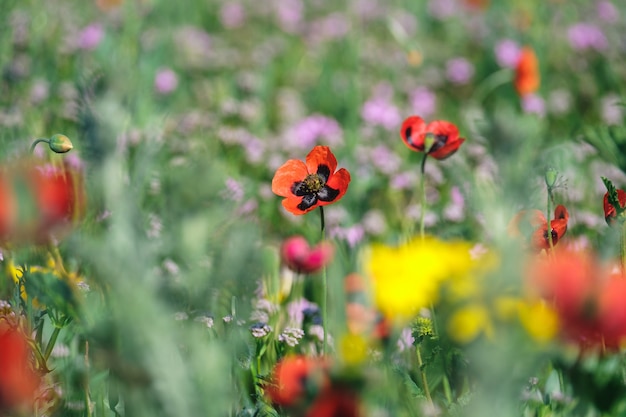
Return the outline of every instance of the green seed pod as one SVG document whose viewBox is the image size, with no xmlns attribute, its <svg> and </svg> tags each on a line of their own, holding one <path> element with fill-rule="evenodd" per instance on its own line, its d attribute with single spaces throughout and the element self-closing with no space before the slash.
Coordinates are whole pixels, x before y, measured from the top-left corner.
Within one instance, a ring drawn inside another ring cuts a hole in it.
<svg viewBox="0 0 626 417">
<path fill-rule="evenodd" d="M 66 153 L 73 149 L 73 145 L 68 137 L 62 134 L 55 134 L 50 138 L 49 145 L 50 149 L 56 153 Z"/>
</svg>

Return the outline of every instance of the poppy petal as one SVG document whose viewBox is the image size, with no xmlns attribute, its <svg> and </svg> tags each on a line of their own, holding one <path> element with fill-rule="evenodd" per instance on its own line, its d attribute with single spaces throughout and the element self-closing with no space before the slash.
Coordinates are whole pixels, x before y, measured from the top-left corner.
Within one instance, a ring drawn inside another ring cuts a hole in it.
<svg viewBox="0 0 626 417">
<path fill-rule="evenodd" d="M 429 152 L 429 155 L 436 159 L 443 160 L 449 157 L 454 154 L 465 140 L 464 138 L 457 138 L 456 140 L 447 142 L 446 145 L 434 151 Z"/>
<path fill-rule="evenodd" d="M 555 209 L 555 217 L 554 215 L 555 220 L 565 220 L 565 223 L 567 223 L 569 216 L 567 209 L 562 205 L 558 205 Z"/>
<path fill-rule="evenodd" d="M 535 230 L 543 226 L 545 228 L 547 222 L 543 214 L 540 210 L 523 210 L 516 214 L 509 224 L 508 229 L 508 233 L 512 236 L 528 236 L 529 229 Z"/>
<path fill-rule="evenodd" d="M 297 197 L 289 197 L 282 200 L 282 204 L 285 209 L 289 212 L 295 215 L 302 215 L 312 210 L 318 206 L 315 204 L 306 209 L 303 210 L 300 206 L 303 200 L 301 197 Z"/>
<path fill-rule="evenodd" d="M 292 188 L 294 184 L 305 179 L 308 174 L 305 163 L 299 160 L 292 159 L 284 163 L 276 172 L 272 180 L 272 191 L 277 195 L 285 197 L 292 195 Z"/>
<path fill-rule="evenodd" d="M 318 171 L 320 166 L 324 166 L 328 168 L 328 172 L 331 174 L 336 170 L 337 166 L 337 161 L 335 157 L 328 146 L 315 146 L 312 150 L 306 157 L 306 167 L 309 174 L 318 173 Z"/>
<path fill-rule="evenodd" d="M 415 151 L 424 151 L 424 135 L 426 132 L 426 123 L 420 116 L 411 116 L 404 120 L 400 130 L 400 135 L 406 146 Z"/>
<path fill-rule="evenodd" d="M 319 201 L 319 205 L 322 206 L 327 205 L 342 198 L 342 197 L 346 192 L 351 179 L 350 174 L 345 168 L 341 168 L 335 173 L 331 177 L 325 186 L 338 191 L 338 193 L 332 201 Z"/>
<path fill-rule="evenodd" d="M 458 128 L 452 123 L 446 121 L 440 120 L 429 122 L 429 124 L 425 127 L 426 132 L 434 134 L 436 136 L 444 136 L 448 138 L 447 141 L 456 141 L 459 135 Z"/>
</svg>

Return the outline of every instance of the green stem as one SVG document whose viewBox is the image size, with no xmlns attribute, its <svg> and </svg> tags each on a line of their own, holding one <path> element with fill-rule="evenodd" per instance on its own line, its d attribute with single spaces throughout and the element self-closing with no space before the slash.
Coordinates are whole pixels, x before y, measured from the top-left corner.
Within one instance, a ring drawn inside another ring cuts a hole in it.
<svg viewBox="0 0 626 417">
<path fill-rule="evenodd" d="M 44 360 L 47 362 L 51 354 L 59 334 L 61 330 L 61 327 L 56 327 L 56 325 L 46 347 L 46 349 L 44 353 Z"/>
<path fill-rule="evenodd" d="M 327 308 L 328 298 L 327 294 L 328 290 L 327 275 L 327 269 L 325 264 L 322 269 L 322 314 L 323 332 L 323 336 L 322 355 L 325 355 L 327 351 L 328 335 L 327 337 L 328 329 L 328 313 Z M 325 219 L 324 215 L 323 206 L 320 206 L 319 209 L 320 215 L 321 237 L 322 243 L 325 239 Z"/>
<path fill-rule="evenodd" d="M 622 222 L 620 234 L 621 234 L 620 239 L 620 248 L 621 262 L 622 270 L 625 274 L 626 272 L 626 222 Z"/>
<path fill-rule="evenodd" d="M 416 351 L 417 361 L 420 373 L 422 383 L 424 392 L 426 397 L 430 404 L 434 404 L 433 403 L 431 395 L 423 362 L 421 354 L 420 346 L 419 343 L 416 347 Z"/>
<path fill-rule="evenodd" d="M 547 237 L 549 245 L 549 253 L 551 254 L 553 253 L 554 245 L 552 237 L 551 216 L 551 205 L 552 195 L 551 191 L 552 191 L 550 187 L 548 187 L 547 194 L 548 194 L 547 199 Z"/>
<path fill-rule="evenodd" d="M 427 205 L 426 202 L 425 174 L 425 167 L 428 154 L 425 152 L 421 164 L 421 179 L 420 183 L 421 187 L 421 199 L 420 222 L 420 236 L 423 241 L 425 234 L 425 214 Z"/>
<path fill-rule="evenodd" d="M 30 153 L 33 153 L 36 146 L 38 144 L 42 142 L 50 143 L 50 140 L 46 138 L 37 138 L 32 144 L 30 148 Z"/>
</svg>

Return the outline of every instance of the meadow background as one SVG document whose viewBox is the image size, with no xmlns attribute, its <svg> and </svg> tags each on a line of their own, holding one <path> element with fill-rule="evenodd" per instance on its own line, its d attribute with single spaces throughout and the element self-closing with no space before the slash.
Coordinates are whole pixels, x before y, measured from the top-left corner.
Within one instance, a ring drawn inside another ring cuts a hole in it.
<svg viewBox="0 0 626 417">
<path fill-rule="evenodd" d="M 4 0 L 0 3 L 0 155 L 4 166 L 25 155 L 34 139 L 63 133 L 75 147 L 66 155 L 54 155 L 40 143 L 37 154 L 53 161 L 68 160 L 83 171 L 87 204 L 84 216 L 68 234 L 48 245 L 3 243 L 0 297 L 9 303 L 3 314 L 23 314 L 31 331 L 43 322 L 39 343 L 44 351 L 58 327 L 36 409 L 3 409 L 7 415 L 70 416 L 218 416 L 311 415 L 272 403 L 263 391 L 277 360 L 288 353 L 318 356 L 320 342 L 307 332 L 293 347 L 282 338 L 294 297 L 285 284 L 290 273 L 281 265 L 279 248 L 285 237 L 304 235 L 312 245 L 320 240 L 318 212 L 297 217 L 285 211 L 270 186 L 275 170 L 289 159 L 303 159 L 315 145 L 327 145 L 353 177 L 345 197 L 325 209 L 326 236 L 334 246 L 334 258 L 327 268 L 329 320 L 323 324 L 330 335 L 333 379 L 348 388 L 362 416 L 481 415 L 625 415 L 626 367 L 620 350 L 582 355 L 580 348 L 556 335 L 538 337 L 519 320 L 468 321 L 476 330 L 464 338 L 446 330 L 458 302 L 437 307 L 438 334 L 426 341 L 410 322 L 393 322 L 384 341 L 359 337 L 355 348 L 341 349 L 347 333 L 345 277 L 357 272 L 367 280 L 371 244 L 397 245 L 416 233 L 423 208 L 426 232 L 445 242 L 458 240 L 497 256 L 496 266 L 466 295 L 495 315 L 494 300 L 504 294 L 522 296 L 528 249 L 509 235 L 509 223 L 521 209 L 546 210 L 546 168 L 558 171 L 551 193 L 569 212 L 568 232 L 558 245 L 591 250 L 607 265 L 620 257 L 619 232 L 606 226 L 603 208 L 604 176 L 620 188 L 626 186 L 626 135 L 623 100 L 626 75 L 626 5 L 618 0 L 482 0 L 334 0 L 187 0 L 183 2 L 151 0 L 44 1 Z M 421 154 L 410 150 L 400 140 L 400 124 L 410 115 L 453 122 L 467 141 L 445 161 L 429 160 L 425 171 L 427 205 L 419 198 Z M 520 49 L 531 46 L 538 58 L 542 84 L 536 92 L 521 98 L 513 84 Z M 322 289 L 319 272 L 291 286 L 317 305 Z M 57 248 L 71 279 L 60 277 L 45 267 L 51 247 Z M 456 255 L 435 253 L 430 260 L 417 256 L 412 274 L 419 276 L 423 262 L 448 263 Z M 26 269 L 25 298 L 15 282 L 15 266 Z M 427 374 L 434 402 L 425 397 L 422 372 Z M 330 410 L 317 416 L 351 416 L 346 412 Z M 253 331 L 272 321 L 269 334 Z"/>
</svg>

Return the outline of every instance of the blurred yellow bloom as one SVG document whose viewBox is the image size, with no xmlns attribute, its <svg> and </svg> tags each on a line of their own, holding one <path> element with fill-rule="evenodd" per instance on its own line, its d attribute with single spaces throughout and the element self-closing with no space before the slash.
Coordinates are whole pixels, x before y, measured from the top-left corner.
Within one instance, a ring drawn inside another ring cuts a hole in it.
<svg viewBox="0 0 626 417">
<path fill-rule="evenodd" d="M 380 310 L 388 317 L 407 320 L 411 318 L 422 308 L 429 307 L 438 301 L 441 285 L 447 280 L 468 274 L 475 264 L 470 255 L 471 244 L 464 242 L 445 242 L 431 236 L 424 239 L 416 238 L 405 244 L 396 247 L 379 244 L 371 245 L 367 266 L 367 271 L 371 277 L 375 303 Z"/>
<path fill-rule="evenodd" d="M 522 325 L 527 332 L 535 341 L 543 343 L 550 341 L 556 336 L 559 330 L 559 322 L 557 313 L 543 300 L 532 301 L 520 302 L 519 309 L 519 318 Z"/>
<path fill-rule="evenodd" d="M 351 333 L 347 333 L 341 338 L 340 347 L 341 356 L 344 362 L 348 365 L 358 365 L 362 363 L 366 360 L 369 347 L 367 340 L 361 335 Z"/>
<path fill-rule="evenodd" d="M 465 344 L 472 341 L 483 334 L 489 339 L 493 338 L 495 332 L 493 323 L 492 323 L 488 309 L 484 305 L 476 304 L 470 304 L 459 309 L 452 315 L 448 322 L 447 327 L 448 332 L 451 338 L 457 342 Z"/>
</svg>

